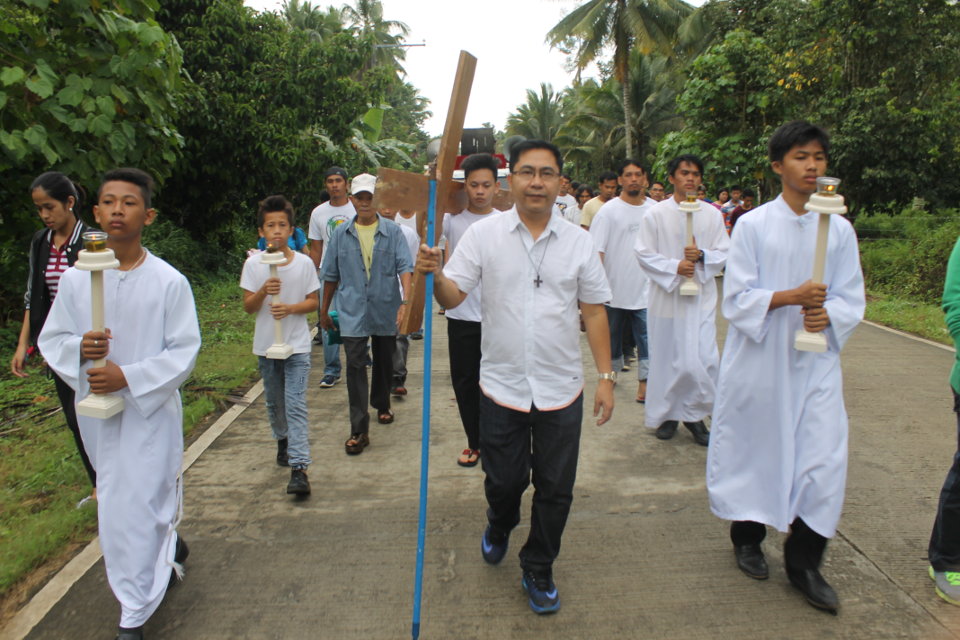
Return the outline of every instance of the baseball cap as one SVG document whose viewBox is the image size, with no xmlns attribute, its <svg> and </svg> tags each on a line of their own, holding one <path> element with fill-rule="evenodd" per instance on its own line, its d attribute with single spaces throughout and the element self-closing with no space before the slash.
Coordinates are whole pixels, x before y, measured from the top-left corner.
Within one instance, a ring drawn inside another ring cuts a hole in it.
<svg viewBox="0 0 960 640">
<path fill-rule="evenodd" d="M 356 175 L 352 180 L 351 185 L 351 194 L 355 195 L 361 192 L 365 191 L 373 194 L 375 189 L 376 177 L 367 173 Z"/>
<path fill-rule="evenodd" d="M 348 176 L 347 172 L 343 168 L 335 166 L 331 166 L 324 174 L 324 179 L 334 175 L 338 175 L 347 180 Z"/>
</svg>

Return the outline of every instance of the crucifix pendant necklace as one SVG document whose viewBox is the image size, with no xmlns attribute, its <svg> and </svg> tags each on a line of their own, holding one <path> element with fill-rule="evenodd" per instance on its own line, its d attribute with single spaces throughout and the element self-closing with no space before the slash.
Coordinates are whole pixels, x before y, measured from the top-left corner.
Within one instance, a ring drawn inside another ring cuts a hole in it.
<svg viewBox="0 0 960 640">
<path fill-rule="evenodd" d="M 529 261 L 534 268 L 536 273 L 536 276 L 533 282 L 538 289 L 543 282 L 543 281 L 540 277 L 540 269 L 542 266 L 551 236 L 548 235 L 544 245 L 544 249 L 540 259 L 539 264 L 535 263 L 529 252 L 526 252 L 526 248 L 523 244 L 523 240 L 520 236 L 520 241 L 523 246 Z"/>
</svg>

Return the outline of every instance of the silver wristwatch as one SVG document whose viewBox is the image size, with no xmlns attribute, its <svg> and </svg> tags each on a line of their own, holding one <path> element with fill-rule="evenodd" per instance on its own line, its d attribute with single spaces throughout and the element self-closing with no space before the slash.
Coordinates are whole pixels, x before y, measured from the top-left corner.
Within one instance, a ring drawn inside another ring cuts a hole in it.
<svg viewBox="0 0 960 640">
<path fill-rule="evenodd" d="M 617 379 L 617 374 L 613 371 L 609 371 L 611 372 L 599 373 L 597 377 L 601 380 L 610 380 L 615 383 Z"/>
</svg>

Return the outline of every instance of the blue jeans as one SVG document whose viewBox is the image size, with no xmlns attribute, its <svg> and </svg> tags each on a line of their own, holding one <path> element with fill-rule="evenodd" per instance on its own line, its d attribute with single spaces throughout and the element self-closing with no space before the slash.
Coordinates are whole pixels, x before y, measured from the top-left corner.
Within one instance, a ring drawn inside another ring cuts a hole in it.
<svg viewBox="0 0 960 640">
<path fill-rule="evenodd" d="M 936 571 L 960 571 L 960 396 L 954 391 L 954 410 L 957 421 L 958 447 L 941 491 L 934 525 L 930 540 L 928 554 L 930 563 Z"/>
<path fill-rule="evenodd" d="M 327 331 L 321 328 L 318 328 L 322 336 L 324 363 L 324 376 L 330 375 L 336 378 L 341 378 L 340 344 L 329 344 Z"/>
<path fill-rule="evenodd" d="M 328 339 L 327 331 L 318 325 L 318 330 L 321 335 L 323 347 L 324 363 L 324 376 L 330 375 L 336 378 L 341 378 L 340 344 L 329 344 Z M 321 277 L 320 282 L 320 296 L 322 300 L 324 283 Z M 330 308 L 332 310 L 336 310 L 336 295 Z"/>
<path fill-rule="evenodd" d="M 614 371 L 619 372 L 623 365 L 623 331 L 629 327 L 633 334 L 637 350 L 637 380 L 647 380 L 649 367 L 649 358 L 647 336 L 647 309 L 634 310 L 617 308 L 606 306 L 611 344 L 611 363 Z"/>
<path fill-rule="evenodd" d="M 485 474 L 484 487 L 488 505 L 487 515 L 490 526 L 500 533 L 509 533 L 519 522 L 522 496 L 532 479 L 534 490 L 529 536 L 519 555 L 522 567 L 536 571 L 548 570 L 559 553 L 562 535 L 572 502 L 578 459 L 583 407 L 582 392 L 569 406 L 554 411 L 540 411 L 534 407 L 527 413 L 501 406 L 483 394 L 480 399 L 480 439 L 481 460 Z"/>
<path fill-rule="evenodd" d="M 306 468 L 311 464 L 308 436 L 306 389 L 311 363 L 309 353 L 292 354 L 285 360 L 275 360 L 259 356 L 259 368 L 264 384 L 266 407 L 274 439 L 288 438 L 288 458 L 291 468 Z"/>
</svg>

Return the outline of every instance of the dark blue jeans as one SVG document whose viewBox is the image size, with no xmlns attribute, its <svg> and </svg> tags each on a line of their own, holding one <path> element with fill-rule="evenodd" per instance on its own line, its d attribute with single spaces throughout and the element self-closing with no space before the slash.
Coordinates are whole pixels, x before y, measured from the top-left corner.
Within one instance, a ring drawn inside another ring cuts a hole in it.
<svg viewBox="0 0 960 640">
<path fill-rule="evenodd" d="M 484 487 L 488 505 L 487 515 L 490 526 L 497 531 L 508 534 L 519 522 L 522 495 L 533 479 L 534 491 L 529 537 L 519 554 L 522 567 L 536 571 L 548 570 L 559 553 L 562 535 L 571 506 L 577 466 L 583 409 L 582 392 L 573 403 L 562 409 L 551 411 L 539 411 L 534 407 L 527 413 L 498 405 L 485 395 L 480 396 L 480 450 L 485 476 Z"/>
<path fill-rule="evenodd" d="M 935 571 L 960 571 L 960 396 L 954 391 L 954 410 L 957 420 L 958 448 L 940 494 L 939 502 L 928 551 L 929 560 Z"/>
</svg>

